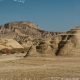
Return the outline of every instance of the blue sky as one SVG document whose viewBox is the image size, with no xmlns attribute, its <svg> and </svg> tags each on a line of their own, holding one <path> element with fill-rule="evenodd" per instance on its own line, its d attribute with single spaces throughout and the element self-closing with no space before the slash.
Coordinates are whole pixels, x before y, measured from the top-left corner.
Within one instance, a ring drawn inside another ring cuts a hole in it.
<svg viewBox="0 0 80 80">
<path fill-rule="evenodd" d="M 66 31 L 76 26 L 80 26 L 80 0 L 0 0 L 0 24 L 3 24 L 8 22 L 21 21 L 30 21 L 36 23 L 43 29 L 50 31 Z"/>
</svg>

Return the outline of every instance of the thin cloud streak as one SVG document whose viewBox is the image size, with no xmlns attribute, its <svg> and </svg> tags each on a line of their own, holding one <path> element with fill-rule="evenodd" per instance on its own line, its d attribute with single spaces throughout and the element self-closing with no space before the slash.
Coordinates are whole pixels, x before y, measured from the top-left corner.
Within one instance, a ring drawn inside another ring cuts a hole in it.
<svg viewBox="0 0 80 80">
<path fill-rule="evenodd" d="M 15 2 L 23 3 L 24 5 L 25 1 L 26 0 L 12 0 Z"/>
<path fill-rule="evenodd" d="M 24 4 L 26 0 L 11 0 L 18 3 L 23 3 Z M 4 1 L 6 0 L 0 0 L 0 2 Z"/>
</svg>

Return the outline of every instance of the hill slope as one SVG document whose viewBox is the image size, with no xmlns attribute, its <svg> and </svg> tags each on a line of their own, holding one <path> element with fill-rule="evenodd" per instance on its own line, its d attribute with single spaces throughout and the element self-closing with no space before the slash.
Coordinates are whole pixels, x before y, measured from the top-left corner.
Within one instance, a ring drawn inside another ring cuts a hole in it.
<svg viewBox="0 0 80 80">
<path fill-rule="evenodd" d="M 33 53 L 38 54 L 40 54 L 40 56 L 47 56 L 62 55 L 70 55 L 71 51 L 75 48 L 77 47 L 74 45 L 79 45 L 77 44 L 78 43 L 76 42 L 80 43 L 79 36 L 80 38 L 79 33 L 80 33 L 79 28 L 76 28 L 71 30 L 67 32 L 50 32 L 43 30 L 42 30 L 38 27 L 39 26 L 31 22 L 24 22 L 20 21 L 22 22 L 17 22 L 7 23 L 1 26 L 0 29 L 0 38 L 2 39 L 6 38 L 4 39 L 13 39 L 17 41 L 21 46 L 28 50 L 28 52 L 26 52 L 26 54 L 31 55 L 33 54 L 34 55 Z M 76 41 L 74 40 L 77 40 L 77 42 Z M 67 47 L 69 46 L 70 48 Z M 76 34 L 78 35 L 75 35 Z"/>
</svg>

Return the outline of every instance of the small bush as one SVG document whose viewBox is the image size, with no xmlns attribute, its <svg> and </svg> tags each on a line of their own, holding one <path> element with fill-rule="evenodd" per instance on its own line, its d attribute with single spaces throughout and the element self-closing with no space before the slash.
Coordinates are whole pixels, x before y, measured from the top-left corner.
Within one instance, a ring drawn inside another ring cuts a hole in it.
<svg viewBox="0 0 80 80">
<path fill-rule="evenodd" d="M 11 54 L 11 50 L 6 48 L 5 48 L 1 50 L 0 50 L 2 54 Z"/>
</svg>

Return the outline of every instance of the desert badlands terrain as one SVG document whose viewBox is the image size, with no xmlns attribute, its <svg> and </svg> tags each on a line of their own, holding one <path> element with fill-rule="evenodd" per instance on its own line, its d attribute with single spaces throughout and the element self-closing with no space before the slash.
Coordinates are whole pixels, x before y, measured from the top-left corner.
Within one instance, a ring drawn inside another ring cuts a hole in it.
<svg viewBox="0 0 80 80">
<path fill-rule="evenodd" d="M 0 26 L 0 80 L 80 80 L 80 27 L 77 27 L 68 31 L 64 32 L 51 32 L 40 29 L 39 26 L 31 22 L 24 22 L 20 21 L 22 22 L 17 22 L 7 23 L 3 25 Z"/>
</svg>

